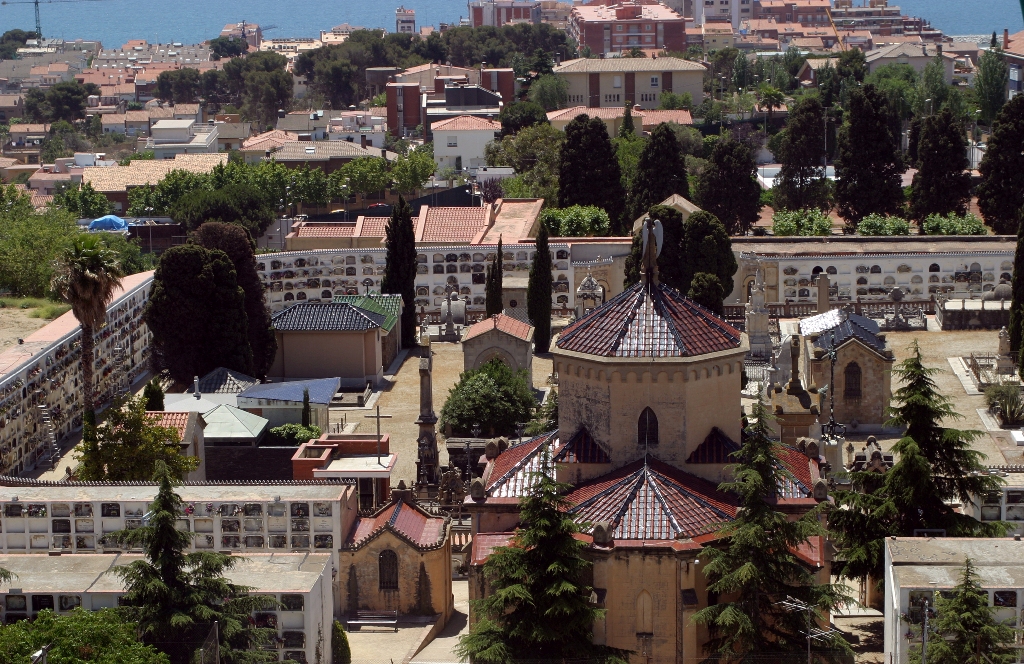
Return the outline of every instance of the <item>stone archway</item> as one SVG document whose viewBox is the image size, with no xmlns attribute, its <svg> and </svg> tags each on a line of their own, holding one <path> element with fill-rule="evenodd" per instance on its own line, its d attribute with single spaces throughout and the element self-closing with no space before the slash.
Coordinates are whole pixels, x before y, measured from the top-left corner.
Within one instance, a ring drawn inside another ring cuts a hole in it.
<svg viewBox="0 0 1024 664">
<path fill-rule="evenodd" d="M 522 368 L 515 359 L 509 352 L 502 348 L 494 346 L 485 349 L 478 355 L 474 363 L 473 369 L 477 369 L 494 359 L 498 359 L 508 366 L 515 372 Z"/>
</svg>

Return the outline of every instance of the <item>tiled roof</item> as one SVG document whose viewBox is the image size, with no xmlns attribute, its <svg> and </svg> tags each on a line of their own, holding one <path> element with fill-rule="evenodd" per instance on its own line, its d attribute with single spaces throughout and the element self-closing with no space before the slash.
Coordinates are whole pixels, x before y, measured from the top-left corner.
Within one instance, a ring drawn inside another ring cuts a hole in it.
<svg viewBox="0 0 1024 664">
<path fill-rule="evenodd" d="M 525 494 L 536 482 L 534 474 L 540 471 L 542 456 L 539 452 L 544 444 L 557 439 L 557 432 L 552 432 L 535 438 L 512 447 L 503 452 L 494 460 L 487 486 L 488 494 L 493 497 L 517 498 Z"/>
<path fill-rule="evenodd" d="M 126 114 L 105 114 L 101 116 L 101 125 L 124 125 L 126 118 Z"/>
<path fill-rule="evenodd" d="M 581 427 L 560 450 L 553 455 L 553 461 L 568 463 L 590 463 L 603 464 L 612 463 L 607 453 L 594 439 L 586 427 Z"/>
<path fill-rule="evenodd" d="M 780 498 L 787 499 L 808 498 L 812 493 L 813 482 L 811 470 L 811 460 L 802 452 L 795 448 L 781 444 L 776 444 L 775 451 L 783 467 L 785 477 L 784 484 L 780 488 Z"/>
<path fill-rule="evenodd" d="M 87 167 L 83 169 L 83 181 L 91 184 L 99 192 L 124 192 L 130 187 L 158 184 L 172 170 L 184 170 L 196 173 L 210 173 L 216 165 L 226 163 L 228 155 L 224 153 L 218 154 L 179 154 L 172 160 L 134 160 L 127 166 Z"/>
<path fill-rule="evenodd" d="M 845 311 L 841 309 L 833 309 L 828 312 L 804 319 L 800 321 L 800 331 L 802 335 L 820 334 L 814 343 L 815 347 L 827 350 L 834 344 L 837 348 L 850 339 L 856 338 L 873 350 L 882 354 L 886 348 L 886 342 L 879 337 L 880 329 L 878 323 L 866 317 Z"/>
<path fill-rule="evenodd" d="M 513 317 L 502 314 L 496 314 L 473 325 L 464 333 L 463 342 L 467 341 L 484 334 L 492 330 L 496 330 L 528 342 L 532 340 L 533 332 L 533 327 Z"/>
<path fill-rule="evenodd" d="M 643 109 L 635 112 L 642 117 L 642 125 L 645 127 L 654 126 L 666 122 L 672 122 L 683 125 L 693 125 L 692 115 L 690 111 L 681 109 L 677 110 L 653 110 Z"/>
<path fill-rule="evenodd" d="M 580 520 L 591 524 L 606 521 L 612 524 L 614 538 L 629 540 L 674 540 L 681 537 L 691 538 L 713 532 L 736 515 L 736 501 L 734 497 L 720 491 L 712 483 L 651 458 L 645 461 L 641 459 L 618 470 L 580 485 L 567 496 L 567 500 L 575 505 L 568 511 Z"/>
<path fill-rule="evenodd" d="M 179 441 L 185 440 L 184 439 L 191 412 L 176 412 L 154 411 L 147 411 L 152 426 L 164 427 L 174 429 L 178 432 Z"/>
<path fill-rule="evenodd" d="M 274 154 L 273 159 L 280 161 L 327 161 L 331 159 L 354 159 L 364 157 L 381 157 L 381 150 L 374 148 L 364 148 L 357 144 L 346 141 L 288 141 L 281 144 L 280 150 Z M 392 161 L 397 158 L 397 154 L 392 152 L 386 152 L 387 160 Z"/>
<path fill-rule="evenodd" d="M 11 125 L 9 129 L 9 134 L 20 134 L 43 133 L 50 131 L 50 124 L 37 124 L 25 123 L 23 124 L 19 124 Z"/>
<path fill-rule="evenodd" d="M 294 133 L 275 129 L 249 138 L 245 140 L 242 146 L 242 151 L 258 151 L 273 150 L 278 148 L 285 143 L 290 141 L 294 141 L 298 139 L 298 135 Z"/>
<path fill-rule="evenodd" d="M 218 130 L 218 138 L 229 139 L 245 139 L 249 137 L 251 133 L 251 123 L 247 122 L 220 122 L 215 124 Z"/>
<path fill-rule="evenodd" d="M 731 455 L 739 450 L 740 446 L 717 427 L 713 427 L 711 431 L 705 439 L 688 457 L 686 463 L 691 464 L 727 464 L 736 463 L 737 459 Z"/>
<path fill-rule="evenodd" d="M 340 378 L 326 378 L 320 379 L 289 381 L 254 385 L 238 395 L 239 398 L 248 398 L 272 400 L 302 402 L 304 391 L 308 389 L 310 402 L 316 404 L 329 405 L 340 386 Z"/>
<path fill-rule="evenodd" d="M 555 74 L 575 73 L 659 72 L 692 71 L 704 72 L 706 68 L 696 62 L 672 57 L 660 57 L 656 58 L 609 58 L 599 59 L 583 58 L 566 61 L 554 68 Z"/>
<path fill-rule="evenodd" d="M 508 546 L 515 534 L 509 531 L 504 533 L 477 533 L 472 540 L 472 551 L 470 564 L 479 565 L 483 564 L 495 549 Z"/>
<path fill-rule="evenodd" d="M 357 221 L 358 237 L 385 237 L 386 233 L 386 229 L 390 220 L 390 216 L 361 216 Z"/>
<path fill-rule="evenodd" d="M 673 122 L 686 125 L 693 125 L 692 112 L 685 110 L 652 110 L 635 108 L 631 111 L 635 121 L 639 121 L 644 128 L 651 128 L 665 122 Z M 594 108 L 583 106 L 577 106 L 553 111 L 546 114 L 549 121 L 571 120 L 582 114 L 604 120 L 608 120 L 622 118 L 624 114 L 624 107 L 604 107 Z"/>
<path fill-rule="evenodd" d="M 431 131 L 470 131 L 474 130 L 493 131 L 500 131 L 502 127 L 500 123 L 483 118 L 467 115 L 463 115 L 437 122 L 431 124 Z"/>
<path fill-rule="evenodd" d="M 319 303 L 301 302 L 272 315 L 272 324 L 278 331 L 356 331 L 363 332 L 381 327 L 386 317 L 382 314 L 362 309 L 347 303 L 333 302 L 323 302 Z"/>
<path fill-rule="evenodd" d="M 356 227 L 355 224 L 334 222 L 306 222 L 297 226 L 295 233 L 296 237 L 320 237 L 324 238 L 339 237 L 351 237 L 354 233 Z"/>
<path fill-rule="evenodd" d="M 204 434 L 205 439 L 237 440 L 241 441 L 252 440 L 258 437 L 269 426 L 269 421 L 265 418 L 227 404 L 223 404 L 203 414 L 203 418 L 206 423 Z"/>
<path fill-rule="evenodd" d="M 402 308 L 402 300 L 401 295 L 393 294 L 370 294 L 366 295 L 345 295 L 335 296 L 333 302 L 347 303 L 363 310 L 380 314 L 386 317 L 380 327 L 389 332 L 397 322 Z"/>
<path fill-rule="evenodd" d="M 441 242 L 448 243 L 471 243 L 489 224 L 489 207 L 436 207 L 422 206 L 418 221 L 416 242 L 427 243 Z"/>
<path fill-rule="evenodd" d="M 199 394 L 237 394 L 260 382 L 258 379 L 220 366 L 199 379 Z M 190 385 L 185 393 L 193 393 L 194 385 Z"/>
<path fill-rule="evenodd" d="M 385 530 L 391 530 L 419 548 L 426 548 L 438 546 L 443 542 L 446 535 L 445 518 L 432 516 L 414 506 L 408 504 L 401 500 L 397 500 L 383 507 L 371 516 L 358 518 L 353 525 L 349 536 L 344 545 L 349 548 L 359 548 Z"/>
<path fill-rule="evenodd" d="M 735 349 L 740 346 L 740 332 L 705 309 L 662 283 L 649 288 L 640 282 L 592 311 L 563 331 L 556 344 L 558 349 L 608 357 L 688 357 Z"/>
<path fill-rule="evenodd" d="M 150 118 L 150 113 L 145 110 L 128 110 L 125 114 L 125 120 L 129 122 L 140 122 L 144 121 L 148 122 Z"/>
</svg>

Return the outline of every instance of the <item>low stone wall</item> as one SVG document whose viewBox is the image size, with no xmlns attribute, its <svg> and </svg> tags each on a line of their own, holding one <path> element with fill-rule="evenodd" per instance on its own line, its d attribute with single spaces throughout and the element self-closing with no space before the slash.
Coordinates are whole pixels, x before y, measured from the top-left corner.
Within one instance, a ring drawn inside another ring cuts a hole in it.
<svg viewBox="0 0 1024 664">
<path fill-rule="evenodd" d="M 1009 306 L 998 308 L 999 303 L 989 303 L 991 308 L 958 308 L 950 301 L 941 306 L 936 308 L 936 320 L 943 331 L 977 329 L 998 330 L 1009 325 L 1010 313 Z"/>
</svg>

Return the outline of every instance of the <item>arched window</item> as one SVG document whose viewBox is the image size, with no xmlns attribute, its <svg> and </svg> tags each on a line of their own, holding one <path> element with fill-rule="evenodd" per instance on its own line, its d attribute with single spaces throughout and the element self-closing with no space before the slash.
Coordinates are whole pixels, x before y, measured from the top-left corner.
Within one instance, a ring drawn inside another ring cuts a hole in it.
<svg viewBox="0 0 1024 664">
<path fill-rule="evenodd" d="M 928 271 L 931 272 L 939 272 L 942 270 L 941 269 L 939 265 L 934 263 L 929 266 Z"/>
<path fill-rule="evenodd" d="M 877 273 L 881 273 L 882 271 L 881 267 L 878 265 L 872 265 L 870 269 L 870 273 L 876 274 Z"/>
<path fill-rule="evenodd" d="M 815 275 L 819 274 L 823 272 L 823 268 L 820 266 L 815 266 L 812 270 L 812 276 Z"/>
<path fill-rule="evenodd" d="M 837 268 L 834 266 L 828 266 L 826 269 L 826 273 L 830 275 L 836 275 L 837 273 Z"/>
<path fill-rule="evenodd" d="M 858 285 L 867 285 L 868 283 L 868 279 L 864 277 L 858 277 L 857 282 Z"/>
<path fill-rule="evenodd" d="M 640 415 L 638 422 L 638 445 L 657 445 L 659 442 L 658 418 L 650 407 L 646 407 Z"/>
<path fill-rule="evenodd" d="M 653 601 L 649 592 L 643 589 L 636 599 L 636 634 L 653 634 Z"/>
<path fill-rule="evenodd" d="M 398 590 L 398 561 L 397 554 L 388 548 L 380 553 L 378 562 L 379 568 L 379 590 Z"/>
<path fill-rule="evenodd" d="M 850 362 L 844 369 L 845 386 L 844 393 L 844 397 L 851 398 L 861 398 L 861 380 L 862 374 L 861 369 L 856 362 Z"/>
</svg>

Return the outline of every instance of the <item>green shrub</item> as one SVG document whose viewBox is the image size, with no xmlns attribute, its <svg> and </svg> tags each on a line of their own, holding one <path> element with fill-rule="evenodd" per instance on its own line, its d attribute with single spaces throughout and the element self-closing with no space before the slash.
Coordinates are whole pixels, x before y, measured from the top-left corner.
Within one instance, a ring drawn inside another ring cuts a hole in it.
<svg viewBox="0 0 1024 664">
<path fill-rule="evenodd" d="M 443 429 L 451 429 L 453 435 L 460 436 L 470 435 L 475 426 L 479 426 L 483 436 L 510 436 L 515 433 L 517 424 L 529 422 L 537 405 L 532 389 L 528 384 L 526 370 L 514 371 L 499 359 L 494 359 L 475 370 L 463 372 L 457 384 L 451 389 L 441 412 L 440 424 Z"/>
<path fill-rule="evenodd" d="M 961 215 L 951 213 L 947 215 L 931 214 L 922 223 L 923 233 L 930 235 L 986 235 L 988 231 L 981 219 L 972 213 Z"/>
<path fill-rule="evenodd" d="M 997 410 L 1002 414 L 1004 424 L 1013 425 L 1024 422 L 1024 400 L 1021 396 L 1020 388 L 1013 385 L 1000 385 L 989 386 L 985 391 L 985 400 L 990 409 Z"/>
<path fill-rule="evenodd" d="M 776 211 L 773 217 L 773 234 L 777 236 L 827 236 L 832 234 L 832 219 L 818 208 L 788 211 L 784 210 Z"/>
<path fill-rule="evenodd" d="M 332 656 L 333 664 L 351 664 L 352 660 L 350 647 L 345 629 L 339 621 L 335 620 L 332 629 Z"/>
<path fill-rule="evenodd" d="M 575 205 L 565 208 L 548 208 L 542 211 L 541 220 L 547 227 L 551 235 L 557 237 L 573 237 L 606 236 L 610 229 L 610 218 L 604 210 L 595 206 L 586 206 Z"/>
<path fill-rule="evenodd" d="M 300 424 L 291 423 L 270 429 L 271 444 L 285 446 L 298 446 L 312 439 L 317 439 L 321 436 L 322 432 L 320 428 L 316 426 L 304 427 Z"/>
<path fill-rule="evenodd" d="M 774 195 L 771 189 L 762 189 L 760 195 L 760 205 L 763 207 L 774 207 Z"/>
<path fill-rule="evenodd" d="M 870 236 L 890 236 L 909 235 L 910 231 L 910 225 L 908 221 L 899 217 L 884 215 L 875 213 L 865 216 L 857 227 L 857 233 L 861 235 Z"/>
</svg>

